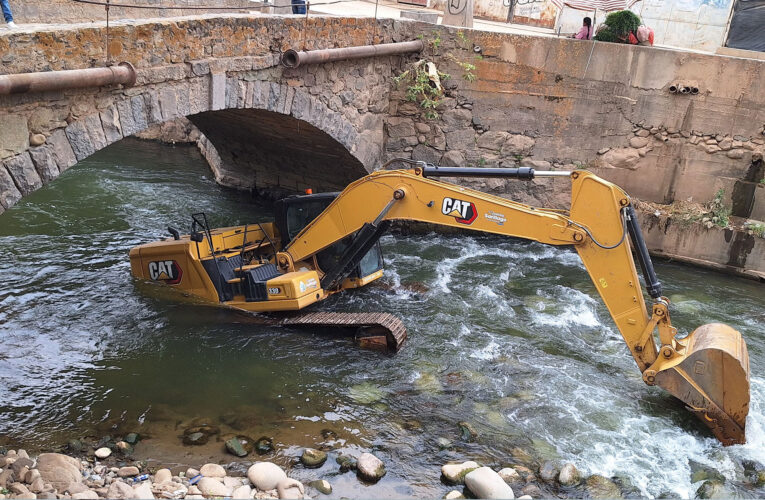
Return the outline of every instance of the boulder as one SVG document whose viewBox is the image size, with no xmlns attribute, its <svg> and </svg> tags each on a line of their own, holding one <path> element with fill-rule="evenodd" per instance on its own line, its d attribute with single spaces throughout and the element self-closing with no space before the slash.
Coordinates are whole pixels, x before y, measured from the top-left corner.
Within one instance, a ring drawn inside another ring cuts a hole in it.
<svg viewBox="0 0 765 500">
<path fill-rule="evenodd" d="M 152 500 L 155 498 L 153 494 L 150 481 L 145 481 L 133 487 L 135 498 L 143 500 Z"/>
<path fill-rule="evenodd" d="M 469 422 L 462 421 L 458 423 L 459 432 L 460 430 L 461 439 L 469 442 L 473 440 L 478 436 L 478 433 Z"/>
<path fill-rule="evenodd" d="M 340 466 L 340 472 L 346 472 L 351 470 L 355 470 L 357 467 L 357 462 L 355 458 L 351 456 L 347 455 L 339 455 L 336 459 L 337 464 Z"/>
<path fill-rule="evenodd" d="M 452 484 L 464 484 L 464 478 L 466 474 L 480 467 L 475 461 L 467 461 L 460 464 L 447 464 L 441 467 L 442 474 L 446 481 Z"/>
<path fill-rule="evenodd" d="M 21 495 L 30 493 L 29 489 L 24 484 L 19 482 L 16 482 L 11 484 L 8 488 L 11 492 L 12 493 L 17 495 Z"/>
<path fill-rule="evenodd" d="M 134 452 L 133 446 L 125 441 L 118 441 L 115 445 L 117 451 L 124 455 L 130 455 Z"/>
<path fill-rule="evenodd" d="M 389 138 L 396 138 L 407 137 L 416 135 L 415 125 L 411 118 L 395 117 L 389 117 L 385 127 Z"/>
<path fill-rule="evenodd" d="M 313 468 L 314 467 L 320 467 L 327 459 L 327 453 L 322 451 L 311 448 L 306 448 L 300 458 L 301 461 L 305 466 Z"/>
<path fill-rule="evenodd" d="M 707 480 L 696 490 L 696 497 L 702 499 L 719 499 L 732 498 L 732 492 L 728 490 L 722 482 L 717 480 Z"/>
<path fill-rule="evenodd" d="M 33 480 L 30 484 L 29 488 L 31 492 L 36 493 L 40 493 L 44 491 L 45 489 L 45 484 L 41 477 L 37 477 L 37 478 Z"/>
<path fill-rule="evenodd" d="M 536 170 L 550 170 L 552 166 L 550 162 L 543 160 L 534 160 L 530 158 L 524 158 L 520 164 L 523 167 L 530 167 Z"/>
<path fill-rule="evenodd" d="M 443 498 L 446 500 L 451 500 L 462 499 L 466 498 L 463 494 L 463 493 L 457 490 L 452 490 L 447 493 Z"/>
<path fill-rule="evenodd" d="M 532 138 L 519 134 L 510 134 L 502 147 L 501 152 L 504 155 L 522 155 L 524 156 L 530 154 L 536 141 Z"/>
<path fill-rule="evenodd" d="M 588 478 L 586 482 L 586 488 L 591 498 L 598 499 L 622 498 L 621 492 L 617 485 L 610 480 L 600 475 L 593 475 Z"/>
<path fill-rule="evenodd" d="M 550 461 L 546 461 L 541 465 L 539 472 L 540 478 L 546 482 L 552 482 L 558 477 L 559 471 L 557 467 L 554 463 Z"/>
<path fill-rule="evenodd" d="M 304 496 L 304 488 L 302 483 L 292 478 L 286 478 L 279 482 L 276 489 L 278 494 L 279 499 L 286 500 L 293 500 L 302 499 Z"/>
<path fill-rule="evenodd" d="M 98 500 L 98 494 L 94 491 L 88 490 L 83 492 L 73 494 L 71 498 L 74 500 Z"/>
<path fill-rule="evenodd" d="M 507 483 L 514 483 L 522 481 L 520 474 L 513 468 L 508 467 L 502 469 L 498 472 L 499 476 Z"/>
<path fill-rule="evenodd" d="M 127 467 L 122 467 L 118 470 L 117 475 L 122 478 L 137 476 L 140 472 L 138 468 L 134 466 L 125 466 Z"/>
<path fill-rule="evenodd" d="M 130 433 L 125 436 L 124 441 L 128 443 L 128 444 L 135 445 L 139 441 L 140 437 L 138 433 Z"/>
<path fill-rule="evenodd" d="M 635 165 L 639 161 L 640 156 L 637 150 L 630 148 L 618 148 L 616 149 L 612 149 L 601 156 L 602 161 L 606 163 L 609 166 L 616 168 L 636 169 Z"/>
<path fill-rule="evenodd" d="M 321 493 L 327 495 L 331 494 L 332 490 L 331 484 L 325 480 L 315 480 L 308 484 L 317 490 Z"/>
<path fill-rule="evenodd" d="M 41 478 L 39 471 L 36 469 L 32 469 L 27 472 L 23 479 L 28 484 L 32 484 L 36 479 Z"/>
<path fill-rule="evenodd" d="M 102 448 L 98 448 L 95 452 L 95 456 L 100 459 L 104 459 L 107 458 L 111 455 L 112 451 L 107 447 L 100 447 Z"/>
<path fill-rule="evenodd" d="M 482 467 L 469 472 L 465 477 L 465 484 L 470 491 L 476 498 L 489 499 L 514 499 L 514 493 L 508 484 L 500 477 L 498 473 L 488 467 Z"/>
<path fill-rule="evenodd" d="M 460 151 L 456 150 L 450 150 L 443 155 L 440 161 L 440 166 L 461 167 L 466 166 L 466 161 L 464 155 Z"/>
<path fill-rule="evenodd" d="M 232 489 L 232 490 L 246 483 L 241 479 L 243 478 L 238 478 L 226 476 L 226 477 L 222 478 L 222 481 L 224 485 Z"/>
<path fill-rule="evenodd" d="M 250 485 L 241 485 L 233 490 L 231 497 L 234 500 L 246 500 L 252 498 L 252 491 Z"/>
<path fill-rule="evenodd" d="M 113 481 L 110 485 L 107 491 L 106 498 L 120 500 L 128 500 L 137 498 L 134 490 L 130 486 L 125 483 L 121 481 Z"/>
<path fill-rule="evenodd" d="M 244 457 L 248 455 L 248 452 L 245 448 L 242 441 L 239 437 L 235 437 L 225 441 L 225 446 L 227 451 L 231 454 L 238 457 Z"/>
<path fill-rule="evenodd" d="M 184 434 L 183 439 L 183 444 L 190 445 L 202 445 L 206 444 L 210 437 L 206 434 L 201 432 L 193 432 L 195 433 Z"/>
<path fill-rule="evenodd" d="M 470 110 L 459 108 L 454 109 L 450 109 L 442 113 L 441 120 L 445 131 L 448 131 L 460 129 L 472 126 L 472 113 Z"/>
<path fill-rule="evenodd" d="M 172 473 L 168 468 L 163 468 L 156 471 L 154 479 L 155 483 L 160 483 L 172 480 Z"/>
<path fill-rule="evenodd" d="M 278 483 L 287 478 L 286 474 L 278 465 L 268 462 L 257 462 L 250 467 L 247 472 L 247 476 L 252 484 L 260 490 L 270 490 L 275 489 Z"/>
<path fill-rule="evenodd" d="M 213 477 L 203 477 L 196 485 L 202 493 L 204 495 L 210 497 L 227 497 L 231 495 L 232 490 Z"/>
<path fill-rule="evenodd" d="M 88 486 L 80 482 L 73 482 L 63 491 L 68 492 L 71 496 L 77 493 L 81 493 L 89 490 Z"/>
<path fill-rule="evenodd" d="M 486 132 L 477 137 L 476 142 L 477 146 L 480 148 L 498 152 L 500 151 L 510 135 L 506 132 L 500 131 L 489 131 L 491 132 Z"/>
<path fill-rule="evenodd" d="M 419 161 L 424 161 L 430 163 L 438 164 L 442 156 L 441 152 L 438 151 L 432 147 L 427 146 L 423 144 L 419 144 L 413 149 L 412 154 L 412 159 Z"/>
<path fill-rule="evenodd" d="M 71 482 L 82 482 L 81 467 L 81 463 L 77 460 L 62 454 L 52 453 L 45 453 L 38 456 L 37 461 L 37 468 L 44 482 L 51 484 L 56 490 L 63 491 Z"/>
<path fill-rule="evenodd" d="M 384 463 L 377 457 L 369 453 L 363 453 L 357 460 L 357 474 L 366 481 L 375 482 L 382 478 L 386 473 Z"/>
<path fill-rule="evenodd" d="M 562 467 L 560 472 L 558 476 L 558 480 L 561 485 L 566 486 L 572 486 L 576 485 L 581 481 L 581 477 L 579 472 L 575 466 L 570 463 L 565 463 Z"/>
<path fill-rule="evenodd" d="M 222 478 L 226 476 L 226 472 L 224 468 L 217 464 L 208 463 L 201 467 L 200 472 L 204 477 L 211 478 Z"/>
<path fill-rule="evenodd" d="M 545 496 L 541 489 L 535 484 L 528 484 L 522 488 L 521 492 L 522 496 L 524 496 L 528 498 L 532 497 L 541 498 Z"/>
<path fill-rule="evenodd" d="M 185 478 L 190 479 L 200 474 L 199 470 L 192 468 L 188 468 L 185 473 Z"/>
<path fill-rule="evenodd" d="M 271 438 L 264 436 L 256 440 L 254 448 L 257 454 L 260 455 L 266 454 L 271 452 L 274 450 L 273 441 Z"/>
<path fill-rule="evenodd" d="M 744 150 L 742 149 L 733 149 L 728 151 L 727 151 L 726 155 L 728 158 L 735 159 L 742 159 L 744 156 Z"/>
<path fill-rule="evenodd" d="M 0 472 L 0 488 L 6 488 L 8 484 L 12 483 L 15 478 L 13 471 L 10 469 L 6 469 L 1 471 Z"/>
<path fill-rule="evenodd" d="M 13 471 L 15 475 L 19 480 L 23 480 L 27 472 L 34 466 L 34 462 L 27 458 L 22 457 L 18 457 L 10 466 Z"/>
<path fill-rule="evenodd" d="M 639 149 L 644 147 L 648 145 L 649 141 L 649 137 L 632 137 L 634 138 L 630 139 L 629 144 L 632 148 Z"/>
</svg>

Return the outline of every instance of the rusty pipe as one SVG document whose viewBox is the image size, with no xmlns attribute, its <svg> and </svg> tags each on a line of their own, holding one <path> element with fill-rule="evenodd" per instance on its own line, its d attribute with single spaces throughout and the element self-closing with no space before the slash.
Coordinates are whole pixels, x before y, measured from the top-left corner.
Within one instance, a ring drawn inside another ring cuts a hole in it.
<svg viewBox="0 0 765 500">
<path fill-rule="evenodd" d="M 117 84 L 128 86 L 134 85 L 136 80 L 136 70 L 129 62 L 121 62 L 119 65 L 101 68 L 94 68 L 5 75 L 0 75 L 0 94 L 13 94 L 65 90 L 79 88 L 96 87 Z"/>
<path fill-rule="evenodd" d="M 282 54 L 281 63 L 288 68 L 296 68 L 302 65 L 322 63 L 334 61 L 381 56 L 395 55 L 422 51 L 424 48 L 424 43 L 420 40 L 413 41 L 361 46 L 329 49 L 323 49 L 311 51 L 296 51 L 293 49 L 289 49 Z"/>
</svg>

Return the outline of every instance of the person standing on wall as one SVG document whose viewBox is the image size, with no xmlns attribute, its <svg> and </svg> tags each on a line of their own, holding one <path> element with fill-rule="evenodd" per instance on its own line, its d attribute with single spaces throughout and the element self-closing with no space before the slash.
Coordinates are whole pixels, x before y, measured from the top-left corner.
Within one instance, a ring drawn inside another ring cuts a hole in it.
<svg viewBox="0 0 765 500">
<path fill-rule="evenodd" d="M 590 17 L 584 17 L 583 21 L 583 25 L 580 29 L 574 36 L 573 38 L 587 40 L 591 40 L 593 36 L 592 21 Z"/>
<path fill-rule="evenodd" d="M 302 15 L 306 14 L 306 5 L 305 0 L 291 0 L 292 9 L 292 13 Z"/>
<path fill-rule="evenodd" d="M 0 7 L 2 8 L 2 12 L 8 27 L 11 28 L 15 28 L 18 26 L 14 23 L 13 18 L 9 4 L 9 0 L 0 0 Z"/>
</svg>

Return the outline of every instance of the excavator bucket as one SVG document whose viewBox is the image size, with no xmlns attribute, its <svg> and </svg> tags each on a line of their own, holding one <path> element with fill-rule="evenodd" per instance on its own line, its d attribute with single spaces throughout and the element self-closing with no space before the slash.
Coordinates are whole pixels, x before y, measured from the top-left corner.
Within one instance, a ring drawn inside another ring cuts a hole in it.
<svg viewBox="0 0 765 500">
<path fill-rule="evenodd" d="M 744 340 L 739 332 L 724 324 L 707 324 L 698 328 L 687 337 L 680 342 L 685 345 L 685 355 L 679 364 L 655 374 L 655 384 L 663 388 L 684 402 L 712 431 L 724 445 L 745 444 L 745 427 L 749 404 L 749 381 L 750 375 L 748 351 Z"/>
</svg>

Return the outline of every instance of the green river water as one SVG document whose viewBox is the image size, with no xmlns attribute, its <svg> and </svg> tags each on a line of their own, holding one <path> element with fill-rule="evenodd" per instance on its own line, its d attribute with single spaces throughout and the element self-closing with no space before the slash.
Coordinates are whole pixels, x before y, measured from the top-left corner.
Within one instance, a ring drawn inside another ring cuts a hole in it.
<svg viewBox="0 0 765 500">
<path fill-rule="evenodd" d="M 327 300 L 319 308 L 348 311 L 391 311 L 402 318 L 410 331 L 406 345 L 395 357 L 358 349 L 349 339 L 326 333 L 257 326 L 238 313 L 196 304 L 131 278 L 127 252 L 132 246 L 165 237 L 168 224 L 188 231 L 191 212 L 205 211 L 214 226 L 269 220 L 270 208 L 241 193 L 217 187 L 197 150 L 126 139 L 83 161 L 0 217 L 0 445 L 22 446 L 31 451 L 54 449 L 71 439 L 138 432 L 146 438 L 136 447 L 136 458 L 169 465 L 198 465 L 207 461 L 233 462 L 243 471 L 253 458 L 235 461 L 215 438 L 202 447 L 182 446 L 180 436 L 186 427 L 206 420 L 219 426 L 222 434 L 273 437 L 277 451 L 262 458 L 293 468 L 291 475 L 302 480 L 326 478 L 334 485 L 333 497 L 440 497 L 450 489 L 439 481 L 440 466 L 450 460 L 475 460 L 494 467 L 551 460 L 570 461 L 586 473 L 616 478 L 628 493 L 646 496 L 693 496 L 700 483 L 691 483 L 692 468 L 709 467 L 724 475 L 731 491 L 741 496 L 764 496 L 765 491 L 745 483 L 744 465 L 751 460 L 765 465 L 765 332 L 765 289 L 762 284 L 682 265 L 657 262 L 657 271 L 673 304 L 673 321 L 683 334 L 706 322 L 725 322 L 742 332 L 749 346 L 752 396 L 747 445 L 723 448 L 684 407 L 658 388 L 647 387 L 574 251 L 496 237 L 432 235 L 383 237 L 386 271 L 381 283 Z M 361 484 L 352 473 L 341 474 L 333 458 L 340 452 L 355 454 L 371 450 L 386 463 L 388 474 L 376 485 Z M 304 446 L 323 446 L 333 449 L 323 468 L 311 470 L 292 464 Z M 466 420 L 479 432 L 475 439 L 463 441 L 457 423 Z M 562 492 L 581 497 L 585 490 Z"/>
</svg>

